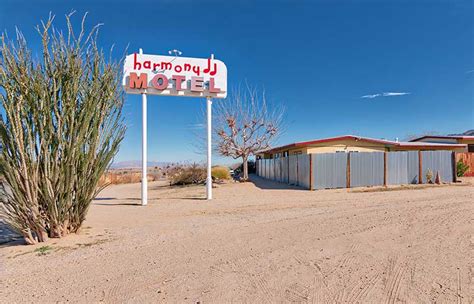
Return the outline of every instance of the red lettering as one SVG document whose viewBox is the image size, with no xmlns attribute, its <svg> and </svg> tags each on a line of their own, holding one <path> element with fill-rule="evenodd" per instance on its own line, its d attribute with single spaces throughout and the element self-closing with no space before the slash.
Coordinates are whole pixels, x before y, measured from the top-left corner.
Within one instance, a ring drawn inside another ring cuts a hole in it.
<svg viewBox="0 0 474 304">
<path fill-rule="evenodd" d="M 179 73 L 181 72 L 183 68 L 179 65 L 175 66 L 175 70 L 178 74 Z"/>
<path fill-rule="evenodd" d="M 142 63 L 137 62 L 137 53 L 134 53 L 134 70 L 140 70 L 142 65 L 140 64 Z"/>
<path fill-rule="evenodd" d="M 136 73 L 131 72 L 129 78 L 129 88 L 132 89 L 146 89 L 147 87 L 147 74 L 145 73 L 141 73 L 139 77 Z"/>
<path fill-rule="evenodd" d="M 192 77 L 191 80 L 191 91 L 196 92 L 200 92 L 204 91 L 203 81 L 204 83 L 203 77 Z"/>
<path fill-rule="evenodd" d="M 195 74 L 199 76 L 200 74 L 200 67 L 198 66 L 193 66 L 192 69 Z"/>
<path fill-rule="evenodd" d="M 151 69 L 151 61 L 146 61 L 143 63 L 143 67 L 147 69 Z"/>
<path fill-rule="evenodd" d="M 154 76 L 151 82 L 153 87 L 158 90 L 163 90 L 167 89 L 168 85 L 169 82 L 167 77 L 165 75 L 161 74 L 158 74 Z M 160 82 L 161 79 L 161 84 Z"/>
<path fill-rule="evenodd" d="M 215 79 L 211 77 L 209 80 L 209 92 L 212 93 L 219 93 L 222 91 L 219 88 L 215 87 Z"/>
<path fill-rule="evenodd" d="M 172 64 L 169 62 L 161 62 L 161 68 L 164 70 L 171 70 L 172 68 Z"/>
<path fill-rule="evenodd" d="M 184 71 L 191 71 L 191 65 L 187 63 L 185 63 L 184 66 Z"/>
<path fill-rule="evenodd" d="M 177 75 L 173 75 L 172 77 L 172 81 L 173 79 L 175 84 L 175 89 L 176 91 L 180 91 L 184 89 L 182 87 L 182 83 L 185 79 L 185 76 Z"/>
<path fill-rule="evenodd" d="M 217 70 L 217 63 L 214 63 L 213 69 L 211 72 L 211 58 L 208 58 L 208 64 L 207 68 L 203 70 L 204 73 L 208 73 L 212 76 L 214 76 L 216 74 Z"/>
<path fill-rule="evenodd" d="M 159 68 L 160 64 L 158 63 L 154 63 L 153 66 L 153 70 L 155 71 Z"/>
</svg>

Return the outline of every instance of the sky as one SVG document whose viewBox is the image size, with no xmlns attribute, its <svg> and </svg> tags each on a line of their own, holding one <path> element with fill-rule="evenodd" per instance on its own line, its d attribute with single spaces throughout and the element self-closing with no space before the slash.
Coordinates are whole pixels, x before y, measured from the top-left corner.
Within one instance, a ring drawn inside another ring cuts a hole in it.
<svg viewBox="0 0 474 304">
<path fill-rule="evenodd" d="M 245 82 L 266 92 L 267 97 L 274 105 L 281 104 L 286 108 L 285 129 L 277 144 L 350 134 L 369 137 L 392 139 L 435 132 L 439 134 L 458 133 L 474 128 L 474 1 L 396 0 L 346 1 L 339 0 L 309 1 L 159 1 L 42 1 L 0 0 L 0 30 L 13 34 L 16 26 L 23 32 L 33 51 L 39 52 L 40 43 L 35 26 L 51 12 L 56 16 L 55 28 L 65 29 L 65 14 L 76 10 L 74 20 L 78 25 L 83 14 L 88 12 L 86 25 L 90 28 L 101 22 L 99 43 L 105 50 L 114 45 L 114 56 L 118 59 L 141 48 L 148 54 L 167 54 L 169 50 L 178 49 L 187 57 L 208 58 L 211 52 L 228 66 L 228 88 L 235 88 Z M 204 99 L 150 96 L 148 100 L 148 159 L 155 161 L 202 161 L 204 156 L 197 147 L 196 133 L 202 132 Z M 128 129 L 115 162 L 141 159 L 141 100 L 139 95 L 126 95 L 124 118 Z M 216 156 L 217 162 L 228 163 L 233 161 Z"/>
</svg>

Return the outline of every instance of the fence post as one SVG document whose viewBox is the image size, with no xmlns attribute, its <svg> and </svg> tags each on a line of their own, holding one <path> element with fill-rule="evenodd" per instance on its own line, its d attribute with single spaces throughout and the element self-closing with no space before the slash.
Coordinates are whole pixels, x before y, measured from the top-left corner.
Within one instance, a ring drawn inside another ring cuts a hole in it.
<svg viewBox="0 0 474 304">
<path fill-rule="evenodd" d="M 384 151 L 384 173 L 383 184 L 386 188 L 387 184 L 387 151 Z"/>
<path fill-rule="evenodd" d="M 312 190 L 313 190 L 313 186 L 312 169 L 312 154 L 308 154 L 309 156 L 309 189 Z"/>
<path fill-rule="evenodd" d="M 423 183 L 423 179 L 422 162 L 422 152 L 420 149 L 418 152 L 418 163 L 419 167 L 418 169 L 419 179 L 418 183 L 421 184 Z"/>
<path fill-rule="evenodd" d="M 351 173 L 350 166 L 350 152 L 348 152 L 347 155 L 347 160 L 346 177 L 346 188 L 350 188 L 351 186 L 351 181 L 350 177 Z"/>
<path fill-rule="evenodd" d="M 453 181 L 453 182 L 457 182 L 457 171 L 456 156 L 456 152 L 454 151 L 453 150 L 451 158 L 452 162 Z"/>
</svg>

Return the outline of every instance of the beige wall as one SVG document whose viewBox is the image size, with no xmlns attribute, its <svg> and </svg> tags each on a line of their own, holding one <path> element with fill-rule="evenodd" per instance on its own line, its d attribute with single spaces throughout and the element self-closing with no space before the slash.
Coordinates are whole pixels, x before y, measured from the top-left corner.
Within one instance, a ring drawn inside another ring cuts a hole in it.
<svg viewBox="0 0 474 304">
<path fill-rule="evenodd" d="M 424 151 L 443 150 L 447 151 L 446 150 L 458 152 L 466 152 L 467 150 L 467 148 L 456 148 L 444 147 L 440 147 L 437 149 L 436 149 L 432 147 L 418 147 L 414 146 L 416 147 L 395 147 L 390 151 L 420 151 L 418 150 Z"/>
<path fill-rule="evenodd" d="M 288 150 L 290 155 L 296 154 L 301 151 L 301 154 L 326 153 L 332 153 L 340 151 L 343 152 L 373 152 L 396 151 L 428 150 L 449 150 L 459 152 L 466 152 L 468 148 L 454 148 L 440 147 L 440 149 L 435 149 L 432 147 L 419 148 L 421 147 L 406 147 L 386 146 L 383 144 L 372 143 L 354 140 L 343 140 L 339 141 L 322 143 L 311 145 L 307 147 L 286 149 L 279 150 L 271 154 L 281 153 Z M 474 140 L 465 140 L 465 142 L 459 141 L 459 143 L 468 144 L 474 144 Z M 265 153 L 264 158 L 271 158 L 270 154 Z"/>
<path fill-rule="evenodd" d="M 322 143 L 308 146 L 308 147 L 285 149 L 276 151 L 271 154 L 282 153 L 288 150 L 290 155 L 299 154 L 300 151 L 301 154 L 324 153 L 333 153 L 338 151 L 347 152 L 355 151 L 362 152 L 382 152 L 386 150 L 385 146 L 382 144 L 377 144 L 364 142 L 353 140 L 343 140 L 329 143 Z M 265 153 L 264 158 L 270 158 L 270 154 Z"/>
<path fill-rule="evenodd" d="M 360 145 L 354 146 L 356 145 L 342 144 L 334 144 L 336 145 L 325 146 L 311 147 L 307 149 L 308 153 L 323 153 L 346 152 L 382 152 L 387 150 L 384 146 L 378 146 Z"/>
</svg>

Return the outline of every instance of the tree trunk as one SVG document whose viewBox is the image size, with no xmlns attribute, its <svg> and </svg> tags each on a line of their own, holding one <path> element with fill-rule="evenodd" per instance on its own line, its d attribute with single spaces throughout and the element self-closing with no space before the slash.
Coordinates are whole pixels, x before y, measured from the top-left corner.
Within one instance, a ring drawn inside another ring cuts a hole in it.
<svg viewBox="0 0 474 304">
<path fill-rule="evenodd" d="M 246 181 L 248 180 L 248 159 L 249 158 L 245 157 L 243 159 L 243 180 Z"/>
</svg>

